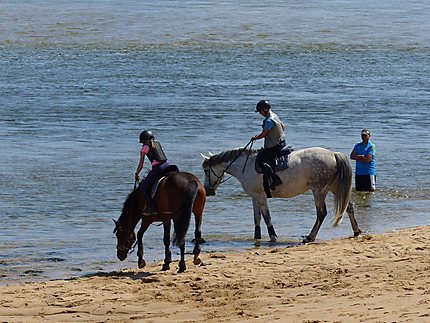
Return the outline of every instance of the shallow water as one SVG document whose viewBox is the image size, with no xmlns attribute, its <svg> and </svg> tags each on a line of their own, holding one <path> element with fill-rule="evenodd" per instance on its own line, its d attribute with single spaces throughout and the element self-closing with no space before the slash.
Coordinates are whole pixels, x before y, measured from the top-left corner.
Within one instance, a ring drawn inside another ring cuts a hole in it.
<svg viewBox="0 0 430 323">
<path fill-rule="evenodd" d="M 133 175 L 138 159 L 138 134 L 144 129 L 152 129 L 162 143 L 170 160 L 203 179 L 200 153 L 217 152 L 243 146 L 260 130 L 261 118 L 253 112 L 255 103 L 262 98 L 270 99 L 276 112 L 287 123 L 287 139 L 298 148 L 320 146 L 349 154 L 363 127 L 369 128 L 377 148 L 377 193 L 353 193 L 357 219 L 365 233 L 384 232 L 403 227 L 429 224 L 430 217 L 430 149 L 429 145 L 430 63 L 428 5 L 425 1 L 401 2 L 378 2 L 327 1 L 319 6 L 310 2 L 287 4 L 279 1 L 240 3 L 236 1 L 159 2 L 115 1 L 39 2 L 29 1 L 3 1 L 0 5 L 0 108 L 0 284 L 67 277 L 136 266 L 134 253 L 123 264 L 116 259 L 112 220 L 119 217 L 123 202 L 133 186 Z M 202 251 L 239 250 L 254 248 L 252 204 L 234 179 L 221 186 L 216 196 L 208 198 L 202 231 L 207 242 Z M 292 199 L 270 201 L 271 213 L 279 238 L 278 246 L 288 246 L 298 242 L 309 232 L 315 220 L 313 197 L 309 193 Z M 145 237 L 147 262 L 162 259 L 162 227 L 152 226 Z M 340 227 L 332 228 L 328 218 L 321 229 L 318 240 L 351 236 L 350 222 L 345 218 Z M 267 233 L 263 227 L 263 241 L 260 247 L 269 247 Z"/>
</svg>

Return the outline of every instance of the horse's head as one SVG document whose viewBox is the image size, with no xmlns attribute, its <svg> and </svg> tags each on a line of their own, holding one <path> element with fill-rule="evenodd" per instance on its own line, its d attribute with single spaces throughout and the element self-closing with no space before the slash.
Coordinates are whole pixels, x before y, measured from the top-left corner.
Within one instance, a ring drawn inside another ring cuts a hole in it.
<svg viewBox="0 0 430 323">
<path fill-rule="evenodd" d="M 126 259 L 129 251 L 132 247 L 136 239 L 135 233 L 134 232 L 134 228 L 128 227 L 120 222 L 120 220 L 116 221 L 114 219 L 115 226 L 114 233 L 117 238 L 117 247 L 116 245 L 117 253 L 117 258 L 122 261 Z"/>
<path fill-rule="evenodd" d="M 201 154 L 204 160 L 202 166 L 204 170 L 205 174 L 204 187 L 206 191 L 206 196 L 212 196 L 216 194 L 216 191 L 221 182 L 223 181 L 225 172 L 225 166 L 220 163 L 215 163 L 213 159 L 211 154 L 209 152 L 210 156 L 206 156 Z"/>
<path fill-rule="evenodd" d="M 140 219 L 140 214 L 138 211 L 138 198 L 137 190 L 134 190 L 128 197 L 124 204 L 121 216 L 118 220 L 114 220 L 115 226 L 113 233 L 116 235 L 117 239 L 117 247 L 116 245 L 118 259 L 122 261 L 125 260 L 129 251 L 133 246 L 133 245 L 136 240 L 136 236 L 134 230 L 136 225 Z"/>
</svg>

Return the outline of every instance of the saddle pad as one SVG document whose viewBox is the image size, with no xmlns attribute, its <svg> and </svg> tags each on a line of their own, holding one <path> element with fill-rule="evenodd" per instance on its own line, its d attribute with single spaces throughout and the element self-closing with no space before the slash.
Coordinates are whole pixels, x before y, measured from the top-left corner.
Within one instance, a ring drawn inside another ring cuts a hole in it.
<svg viewBox="0 0 430 323">
<path fill-rule="evenodd" d="M 275 172 L 278 171 L 280 171 L 288 168 L 289 163 L 289 159 L 290 155 L 283 155 L 285 156 L 276 157 L 275 159 L 271 164 L 272 167 Z"/>
<path fill-rule="evenodd" d="M 285 156 L 280 156 L 275 158 L 275 160 L 270 163 L 270 165 L 275 172 L 278 171 L 280 171 L 288 168 L 289 163 L 289 159 L 290 155 L 283 155 Z M 263 172 L 261 168 L 256 162 L 255 167 L 255 169 L 257 173 L 262 174 Z"/>
<path fill-rule="evenodd" d="M 158 187 L 161 182 L 166 176 L 167 175 L 163 176 L 154 183 L 151 190 L 151 198 L 153 199 L 157 191 Z"/>
<path fill-rule="evenodd" d="M 288 168 L 289 158 L 290 155 L 295 149 L 293 145 L 287 145 L 278 153 L 274 160 L 269 163 L 272 168 L 275 172 L 283 170 Z M 261 168 L 260 166 L 259 168 L 258 162 L 257 163 L 256 161 L 255 168 L 256 172 L 262 174 L 263 172 Z M 258 160 L 259 156 L 258 154 L 257 158 L 257 162 Z"/>
<path fill-rule="evenodd" d="M 151 191 L 151 198 L 155 198 L 154 197 L 159 185 L 164 178 L 168 175 L 173 172 L 179 172 L 179 169 L 177 165 L 168 165 L 167 167 L 163 169 L 162 173 L 162 177 L 161 177 L 157 180 L 156 180 L 152 186 Z"/>
</svg>

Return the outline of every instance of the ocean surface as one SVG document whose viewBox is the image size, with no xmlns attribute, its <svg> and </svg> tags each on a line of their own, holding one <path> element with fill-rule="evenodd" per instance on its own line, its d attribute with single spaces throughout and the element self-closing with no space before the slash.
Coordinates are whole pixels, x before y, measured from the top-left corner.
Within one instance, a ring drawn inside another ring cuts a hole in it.
<svg viewBox="0 0 430 323">
<path fill-rule="evenodd" d="M 370 129 L 377 149 L 377 193 L 353 193 L 357 220 L 365 233 L 381 233 L 400 228 L 430 224 L 430 19 L 430 4 L 427 0 L 403 1 L 396 0 L 246 1 L 227 0 L 223 1 L 45 0 L 1 0 L 0 9 L 0 285 L 70 277 L 137 267 L 135 251 L 124 263 L 116 259 L 116 241 L 112 219 L 118 219 L 124 201 L 134 184 L 133 176 L 139 157 L 138 133 L 149 128 L 162 143 L 171 162 L 203 179 L 201 153 L 216 153 L 246 145 L 251 136 L 259 133 L 262 120 L 254 111 L 255 103 L 262 99 L 271 100 L 274 111 L 287 123 L 287 140 L 297 148 L 319 146 L 349 154 L 364 128 Z M 232 179 L 220 187 L 216 196 L 207 198 L 202 230 L 207 243 L 203 247 L 203 262 L 206 252 L 272 247 L 264 226 L 261 246 L 254 246 L 252 204 L 237 181 Z M 276 247 L 295 245 L 309 232 L 316 218 L 312 195 L 308 193 L 292 199 L 270 201 L 272 219 L 279 237 Z M 162 227 L 153 225 L 145 235 L 146 259 L 149 263 L 163 258 Z M 352 232 L 347 216 L 339 227 L 332 228 L 332 202 L 329 198 L 329 214 L 317 237 L 318 241 L 351 236 Z M 187 239 L 187 249 L 191 252 L 192 222 Z M 173 247 L 174 258 L 178 260 L 178 250 Z"/>
</svg>

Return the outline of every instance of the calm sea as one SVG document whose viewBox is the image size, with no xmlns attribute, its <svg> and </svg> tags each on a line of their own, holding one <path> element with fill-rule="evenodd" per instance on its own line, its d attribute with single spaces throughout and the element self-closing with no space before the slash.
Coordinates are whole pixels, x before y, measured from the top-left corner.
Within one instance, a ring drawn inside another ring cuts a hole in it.
<svg viewBox="0 0 430 323">
<path fill-rule="evenodd" d="M 430 224 L 430 84 L 430 4 L 427 0 L 301 1 L 224 1 L 44 0 L 1 0 L 0 9 L 0 284 L 70 277 L 137 266 L 135 252 L 124 262 L 117 261 L 112 219 L 119 218 L 123 202 L 133 186 L 133 174 L 138 161 L 138 134 L 145 129 L 153 130 L 172 162 L 203 179 L 200 153 L 215 153 L 245 145 L 260 130 L 261 118 L 253 112 L 258 99 L 269 99 L 278 115 L 286 122 L 288 140 L 298 148 L 320 146 L 349 154 L 354 144 L 360 140 L 360 129 L 369 128 L 377 148 L 377 192 L 373 194 L 353 194 L 358 222 L 366 233 L 378 233 L 404 227 Z M 217 196 L 208 198 L 204 215 L 203 234 L 208 241 L 202 251 L 243 250 L 254 247 L 252 204 L 235 179 L 220 186 Z M 311 193 L 290 200 L 270 200 L 273 221 L 279 237 L 278 246 L 288 246 L 301 241 L 301 236 L 308 234 L 316 218 Z M 150 262 L 162 259 L 162 227 L 152 226 L 145 237 L 146 259 Z M 332 209 L 320 232 L 318 240 L 352 236 L 349 222 L 346 217 L 339 228 L 331 228 Z M 265 227 L 263 241 L 269 241 Z"/>
</svg>

